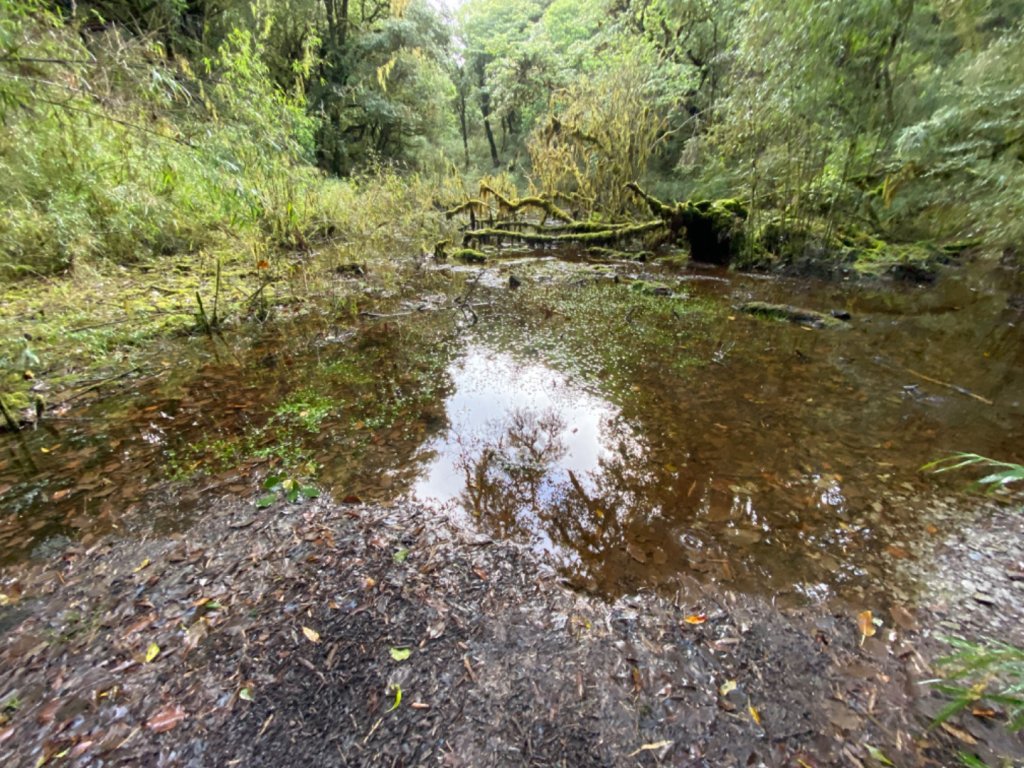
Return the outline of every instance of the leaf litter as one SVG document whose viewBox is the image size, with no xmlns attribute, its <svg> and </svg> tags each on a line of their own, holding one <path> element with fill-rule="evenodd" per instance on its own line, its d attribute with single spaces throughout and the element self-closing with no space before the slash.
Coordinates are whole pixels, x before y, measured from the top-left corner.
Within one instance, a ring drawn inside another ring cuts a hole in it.
<svg viewBox="0 0 1024 768">
<path fill-rule="evenodd" d="M 73 546 L 51 562 L 28 563 L 5 572 L 0 588 L 21 597 L 5 611 L 22 611 L 7 628 L 0 651 L 0 688 L 5 704 L 0 723 L 0 765 L 34 765 L 42 758 L 69 764 L 389 766 L 394 765 L 651 765 L 670 760 L 683 765 L 826 765 L 891 761 L 898 765 L 951 765 L 965 746 L 985 757 L 1024 755 L 1020 740 L 1003 736 L 980 703 L 981 718 L 965 711 L 949 729 L 929 729 L 933 693 L 927 688 L 929 641 L 902 616 L 893 632 L 869 634 L 876 620 L 821 606 L 779 610 L 767 600 L 693 582 L 683 600 L 633 594 L 610 603 L 568 590 L 530 548 L 497 540 L 484 547 L 415 506 L 338 507 L 317 500 L 292 517 L 268 513 L 243 530 L 228 526 L 246 503 L 218 504 L 187 533 Z M 416 569 L 393 557 L 402 550 L 418 552 Z M 132 573 L 143 557 L 151 561 L 144 572 Z M 685 605 L 717 606 L 698 614 Z"/>
</svg>

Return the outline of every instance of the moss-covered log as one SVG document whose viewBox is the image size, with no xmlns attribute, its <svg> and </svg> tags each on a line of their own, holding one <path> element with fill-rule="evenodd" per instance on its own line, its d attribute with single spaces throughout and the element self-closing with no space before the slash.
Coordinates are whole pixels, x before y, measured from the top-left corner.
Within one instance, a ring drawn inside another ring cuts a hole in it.
<svg viewBox="0 0 1024 768">
<path fill-rule="evenodd" d="M 574 244 L 598 246 L 617 243 L 665 228 L 665 224 L 661 219 L 604 230 L 556 234 L 519 232 L 500 229 L 482 229 L 465 232 L 463 239 L 464 245 L 491 243 L 498 244 L 505 240 L 533 245 Z"/>
<path fill-rule="evenodd" d="M 742 230 L 739 225 L 747 216 L 747 211 L 740 201 L 729 199 L 709 201 L 687 201 L 671 204 L 664 203 L 645 191 L 635 181 L 625 185 L 646 203 L 652 214 L 661 218 L 668 228 L 673 242 L 685 237 L 690 249 L 691 258 L 695 261 L 713 264 L 728 265 L 742 250 Z"/>
<path fill-rule="evenodd" d="M 739 306 L 740 310 L 746 313 L 771 319 L 784 320 L 808 327 L 819 328 L 840 328 L 847 327 L 847 323 L 842 320 L 828 314 L 784 304 L 775 304 L 757 301 L 750 301 Z"/>
</svg>

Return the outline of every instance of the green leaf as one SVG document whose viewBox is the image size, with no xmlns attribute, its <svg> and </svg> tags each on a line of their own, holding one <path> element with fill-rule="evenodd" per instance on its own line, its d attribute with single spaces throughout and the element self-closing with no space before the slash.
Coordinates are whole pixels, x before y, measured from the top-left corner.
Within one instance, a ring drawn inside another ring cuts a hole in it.
<svg viewBox="0 0 1024 768">
<path fill-rule="evenodd" d="M 398 564 L 403 563 L 407 558 L 410 552 L 409 548 L 401 548 L 394 553 L 393 557 L 393 561 Z"/>
<path fill-rule="evenodd" d="M 308 499 L 312 499 L 319 498 L 320 494 L 319 489 L 311 485 L 301 486 L 300 491 L 304 498 Z"/>
<path fill-rule="evenodd" d="M 291 503 L 296 503 L 300 497 L 300 493 L 298 488 L 293 487 L 287 491 L 285 495 L 288 502 Z"/>
<path fill-rule="evenodd" d="M 964 752 L 960 752 L 958 756 L 962 763 L 969 768 L 990 768 L 987 764 L 974 755 Z"/>
<path fill-rule="evenodd" d="M 263 486 L 264 490 L 274 490 L 282 484 L 283 478 L 278 475 L 268 475 L 264 481 Z"/>
<path fill-rule="evenodd" d="M 885 766 L 893 766 L 896 765 L 877 748 L 870 745 L 865 745 L 870 756 L 875 760 Z"/>
<path fill-rule="evenodd" d="M 392 707 L 387 710 L 386 713 L 392 712 L 399 707 L 402 699 L 402 690 L 400 685 L 396 684 L 392 684 L 389 688 L 388 691 L 394 690 L 395 694 L 395 698 Z"/>
<path fill-rule="evenodd" d="M 256 504 L 257 508 L 262 509 L 269 507 L 277 500 L 277 496 L 276 492 L 272 492 L 263 495 L 257 499 Z"/>
<path fill-rule="evenodd" d="M 410 658 L 412 650 L 408 648 L 402 648 L 392 647 L 390 650 L 390 654 L 393 659 L 398 662 L 404 661 Z"/>
<path fill-rule="evenodd" d="M 239 692 L 239 698 L 246 701 L 252 701 L 253 697 L 250 688 L 244 686 Z"/>
</svg>

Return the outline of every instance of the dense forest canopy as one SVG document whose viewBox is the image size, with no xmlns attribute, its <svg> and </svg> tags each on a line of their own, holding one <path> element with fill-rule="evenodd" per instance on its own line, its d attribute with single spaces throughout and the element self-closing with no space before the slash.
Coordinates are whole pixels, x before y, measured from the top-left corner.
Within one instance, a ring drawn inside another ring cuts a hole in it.
<svg viewBox="0 0 1024 768">
<path fill-rule="evenodd" d="M 7 215 L 0 224 L 0 267 L 8 274 L 54 271 L 85 257 L 121 258 L 196 249 L 218 233 L 257 232 L 272 245 L 299 246 L 337 225 L 339 201 L 324 192 L 337 179 L 382 172 L 417 175 L 441 191 L 420 205 L 444 207 L 486 175 L 501 189 L 566 197 L 578 214 L 615 218 L 642 205 L 623 185 L 638 181 L 663 199 L 738 198 L 750 209 L 749 228 L 785 225 L 791 236 L 825 239 L 841 224 L 895 241 L 977 239 L 997 247 L 1018 245 L 1024 235 L 1024 1 L 1010 0 L 472 0 L 453 6 L 417 0 L 99 0 L 94 2 L 3 0 L 0 18 L 0 192 Z"/>
</svg>

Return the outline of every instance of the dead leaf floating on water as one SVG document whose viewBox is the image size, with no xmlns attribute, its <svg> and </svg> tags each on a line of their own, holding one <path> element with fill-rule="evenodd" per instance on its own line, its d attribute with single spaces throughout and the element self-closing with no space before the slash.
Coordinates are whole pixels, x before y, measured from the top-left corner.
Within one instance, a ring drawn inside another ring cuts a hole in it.
<svg viewBox="0 0 1024 768">
<path fill-rule="evenodd" d="M 313 643 L 320 643 L 320 634 L 316 631 L 308 627 L 304 626 L 302 628 L 302 632 L 309 641 Z"/>
</svg>

